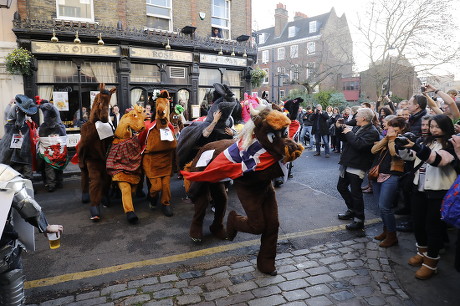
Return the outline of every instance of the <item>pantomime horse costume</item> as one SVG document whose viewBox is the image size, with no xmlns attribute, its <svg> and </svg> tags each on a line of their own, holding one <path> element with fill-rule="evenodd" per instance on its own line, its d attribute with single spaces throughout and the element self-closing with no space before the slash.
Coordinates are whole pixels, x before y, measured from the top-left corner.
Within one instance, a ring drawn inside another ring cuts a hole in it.
<svg viewBox="0 0 460 306">
<path fill-rule="evenodd" d="M 132 195 L 136 190 L 137 185 L 140 181 L 142 173 L 141 167 L 142 155 L 142 147 L 137 137 L 137 133 L 141 132 L 145 127 L 144 120 L 145 116 L 143 107 L 135 105 L 133 110 L 124 115 L 120 120 L 116 129 L 113 142 L 107 157 L 107 173 L 112 176 L 112 181 L 117 182 L 122 194 L 122 200 L 123 206 L 128 222 L 133 224 L 137 222 L 138 218 L 135 213 L 132 199 Z"/>
<path fill-rule="evenodd" d="M 173 216 L 171 204 L 170 178 L 172 174 L 174 156 L 177 143 L 174 133 L 174 128 L 169 120 L 170 114 L 169 92 L 164 89 L 156 100 L 156 106 L 155 119 L 139 137 L 141 144 L 145 146 L 143 154 L 142 165 L 145 174 L 151 184 L 149 191 L 151 198 L 155 205 L 161 191 L 161 197 L 160 201 L 162 205 L 162 211 L 164 215 L 169 217 Z"/>
<path fill-rule="evenodd" d="M 234 187 L 247 216 L 238 215 L 234 210 L 230 212 L 227 219 L 227 235 L 229 240 L 233 240 L 239 231 L 255 234 L 261 234 L 261 245 L 257 260 L 257 266 L 260 271 L 272 275 L 277 275 L 275 262 L 279 223 L 277 202 L 274 188 L 272 184 L 272 179 L 283 175 L 284 163 L 294 160 L 300 156 L 303 150 L 301 145 L 288 138 L 288 128 L 291 122 L 283 113 L 268 107 L 256 110 L 251 110 L 252 120 L 248 121 L 239 136 L 239 140 L 217 156 L 202 172 L 193 172 L 181 171 L 185 179 L 193 181 L 218 182 L 229 177 L 234 180 Z M 218 147 L 221 140 L 213 143 Z"/>
<path fill-rule="evenodd" d="M 110 184 L 110 177 L 107 173 L 106 168 L 106 157 L 107 151 L 112 141 L 113 137 L 108 137 L 101 140 L 97 130 L 98 120 L 102 124 L 108 123 L 109 117 L 109 106 L 111 95 L 117 90 L 113 87 L 110 91 L 106 90 L 104 84 L 100 84 L 100 91 L 96 96 L 92 106 L 89 120 L 81 128 L 81 139 L 78 145 L 78 150 L 79 166 L 81 170 L 82 201 L 87 203 L 88 192 L 89 192 L 91 220 L 96 221 L 100 219 L 100 206 L 101 202 L 107 195 Z"/>
</svg>

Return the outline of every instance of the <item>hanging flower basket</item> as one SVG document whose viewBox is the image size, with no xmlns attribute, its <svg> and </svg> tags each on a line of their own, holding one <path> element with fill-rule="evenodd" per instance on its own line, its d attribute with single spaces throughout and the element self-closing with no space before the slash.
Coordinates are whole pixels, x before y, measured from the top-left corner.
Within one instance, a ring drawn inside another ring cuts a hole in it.
<svg viewBox="0 0 460 306">
<path fill-rule="evenodd" d="M 251 79 L 251 85 L 256 88 L 261 86 L 261 85 L 263 81 L 266 77 L 267 76 L 267 72 L 265 70 L 258 68 L 255 69 L 250 71 Z"/>
<path fill-rule="evenodd" d="M 23 48 L 17 48 L 7 55 L 5 59 L 6 67 L 7 72 L 11 74 L 30 75 L 32 74 L 32 66 L 31 66 L 33 58 L 34 58 L 31 52 Z"/>
</svg>

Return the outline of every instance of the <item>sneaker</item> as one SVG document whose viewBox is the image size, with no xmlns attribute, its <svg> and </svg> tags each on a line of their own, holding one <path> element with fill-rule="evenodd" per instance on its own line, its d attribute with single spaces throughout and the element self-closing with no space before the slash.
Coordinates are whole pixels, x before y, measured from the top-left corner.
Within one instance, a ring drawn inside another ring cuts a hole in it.
<svg viewBox="0 0 460 306">
<path fill-rule="evenodd" d="M 314 156 L 320 156 L 320 152 L 319 154 L 318 152 L 313 155 Z"/>
<path fill-rule="evenodd" d="M 329 158 L 330 156 L 331 155 L 327 154 L 326 153 L 325 158 Z"/>
</svg>

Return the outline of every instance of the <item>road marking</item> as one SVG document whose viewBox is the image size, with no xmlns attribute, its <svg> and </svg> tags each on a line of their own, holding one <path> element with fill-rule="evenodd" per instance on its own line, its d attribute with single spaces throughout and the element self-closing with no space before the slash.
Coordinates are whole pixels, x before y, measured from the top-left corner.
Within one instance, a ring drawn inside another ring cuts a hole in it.
<svg viewBox="0 0 460 306">
<path fill-rule="evenodd" d="M 246 241 L 219 246 L 175 255 L 135 262 L 97 269 L 87 271 L 65 274 L 57 276 L 39 279 L 25 282 L 25 289 L 29 289 L 54 285 L 61 283 L 89 278 L 130 269 L 151 266 L 174 263 L 191 259 L 229 251 L 241 248 L 260 244 L 260 239 L 255 239 Z M 344 230 L 345 228 L 345 224 L 315 229 L 302 232 L 290 233 L 278 236 L 279 241 L 290 239 L 303 237 L 323 233 L 329 233 Z M 381 219 L 376 219 L 366 221 L 366 225 L 369 225 L 381 222 Z"/>
</svg>

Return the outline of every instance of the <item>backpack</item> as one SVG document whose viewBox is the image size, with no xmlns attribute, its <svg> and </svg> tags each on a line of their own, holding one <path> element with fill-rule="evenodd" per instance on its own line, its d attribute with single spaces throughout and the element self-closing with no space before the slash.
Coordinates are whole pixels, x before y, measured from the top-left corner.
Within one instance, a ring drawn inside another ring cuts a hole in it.
<svg viewBox="0 0 460 306">
<path fill-rule="evenodd" d="M 460 176 L 458 176 L 454 183 L 447 192 L 442 202 L 441 209 L 441 219 L 447 223 L 452 225 L 460 229 Z"/>
</svg>

